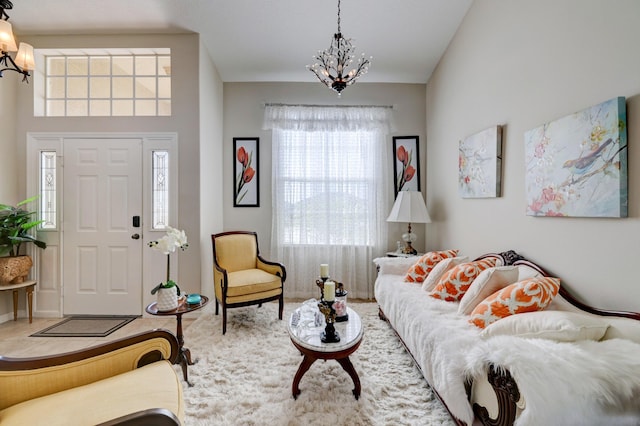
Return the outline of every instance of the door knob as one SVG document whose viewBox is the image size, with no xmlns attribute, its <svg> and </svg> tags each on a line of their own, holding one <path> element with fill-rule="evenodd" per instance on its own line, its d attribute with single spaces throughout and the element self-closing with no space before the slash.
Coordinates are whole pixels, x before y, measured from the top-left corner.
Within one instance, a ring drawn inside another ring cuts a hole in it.
<svg viewBox="0 0 640 426">
<path fill-rule="evenodd" d="M 140 235 L 136 233 L 137 234 L 133 234 L 131 237 L 132 239 L 137 240 L 140 238 Z"/>
</svg>

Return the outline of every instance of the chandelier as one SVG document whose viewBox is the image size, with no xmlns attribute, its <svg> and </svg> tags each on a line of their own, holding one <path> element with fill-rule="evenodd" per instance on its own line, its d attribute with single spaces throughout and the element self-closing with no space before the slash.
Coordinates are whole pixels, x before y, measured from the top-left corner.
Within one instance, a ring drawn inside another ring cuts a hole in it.
<svg viewBox="0 0 640 426">
<path fill-rule="evenodd" d="M 372 57 L 366 58 L 363 52 L 357 63 L 351 70 L 347 72 L 347 68 L 353 63 L 355 47 L 351 44 L 351 39 L 344 38 L 341 32 L 340 7 L 340 0 L 338 0 L 337 31 L 334 35 L 329 49 L 322 51 L 318 51 L 318 54 L 312 57 L 318 62 L 306 67 L 315 74 L 321 82 L 338 93 L 338 97 L 347 86 L 353 84 L 362 75 L 368 71 Z"/>
<path fill-rule="evenodd" d="M 13 6 L 11 0 L 0 0 L 0 50 L 1 54 L 0 59 L 0 78 L 5 70 L 14 71 L 24 75 L 22 81 L 28 83 L 29 71 L 34 69 L 34 64 L 33 47 L 27 43 L 21 42 L 18 49 L 14 38 L 11 25 L 8 21 L 9 17 L 4 10 L 12 9 Z M 17 52 L 14 60 L 9 54 L 9 52 Z"/>
</svg>

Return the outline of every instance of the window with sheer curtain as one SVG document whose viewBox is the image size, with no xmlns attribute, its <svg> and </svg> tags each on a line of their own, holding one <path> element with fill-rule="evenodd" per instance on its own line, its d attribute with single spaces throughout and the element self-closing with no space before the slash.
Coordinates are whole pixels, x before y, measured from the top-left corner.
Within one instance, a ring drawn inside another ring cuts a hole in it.
<svg viewBox="0 0 640 426">
<path fill-rule="evenodd" d="M 287 297 L 319 297 L 319 292 L 315 284 L 321 263 L 329 263 L 331 277 L 344 284 L 351 297 L 372 298 L 375 269 L 371 259 L 385 251 L 387 240 L 387 226 L 385 221 L 392 191 L 390 180 L 387 137 L 391 126 L 391 108 L 380 107 L 266 106 L 265 127 L 272 129 L 273 175 L 272 254 L 287 266 Z"/>
</svg>

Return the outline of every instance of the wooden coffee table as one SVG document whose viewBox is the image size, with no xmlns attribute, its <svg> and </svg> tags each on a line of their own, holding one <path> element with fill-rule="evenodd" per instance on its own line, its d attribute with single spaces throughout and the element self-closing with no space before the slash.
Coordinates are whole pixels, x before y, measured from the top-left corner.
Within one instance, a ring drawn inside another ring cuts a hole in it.
<svg viewBox="0 0 640 426">
<path fill-rule="evenodd" d="M 201 302 L 198 304 L 187 304 L 184 298 L 183 298 L 176 309 L 169 311 L 158 311 L 157 306 L 157 302 L 153 302 L 146 307 L 146 312 L 152 315 L 161 316 L 166 316 L 175 315 L 177 320 L 177 329 L 176 336 L 178 340 L 180 349 L 179 362 L 181 365 L 185 382 L 190 386 L 193 386 L 188 380 L 188 376 L 187 367 L 196 363 L 197 359 L 192 361 L 190 350 L 184 347 L 184 338 L 182 326 L 182 315 L 199 309 L 205 306 L 208 302 L 208 298 L 201 295 Z"/>
<path fill-rule="evenodd" d="M 320 359 L 324 360 L 335 359 L 349 375 L 352 379 L 354 384 L 353 394 L 358 400 L 361 390 L 360 378 L 348 357 L 356 351 L 362 341 L 363 333 L 362 323 L 358 314 L 349 307 L 347 310 L 349 321 L 335 323 L 335 328 L 340 336 L 340 341 L 335 343 L 325 343 L 321 341 L 320 335 L 324 330 L 324 326 L 316 327 L 312 324 L 306 324 L 300 320 L 300 307 L 289 317 L 288 330 L 293 345 L 302 353 L 304 357 L 295 375 L 292 386 L 292 393 L 295 400 L 300 393 L 299 383 L 302 378 L 316 360 Z"/>
</svg>

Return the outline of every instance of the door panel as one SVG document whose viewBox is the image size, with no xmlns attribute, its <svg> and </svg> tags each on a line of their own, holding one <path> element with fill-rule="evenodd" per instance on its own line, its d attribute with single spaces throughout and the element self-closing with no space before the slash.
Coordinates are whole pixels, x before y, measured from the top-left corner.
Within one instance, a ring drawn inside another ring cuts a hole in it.
<svg viewBox="0 0 640 426">
<path fill-rule="evenodd" d="M 64 139 L 64 197 L 63 218 L 64 252 L 63 259 L 64 314 L 134 314 L 142 314 L 142 239 L 131 239 L 137 229 L 132 227 L 132 216 L 142 216 L 142 141 L 138 139 L 89 138 L 85 139 Z"/>
</svg>

